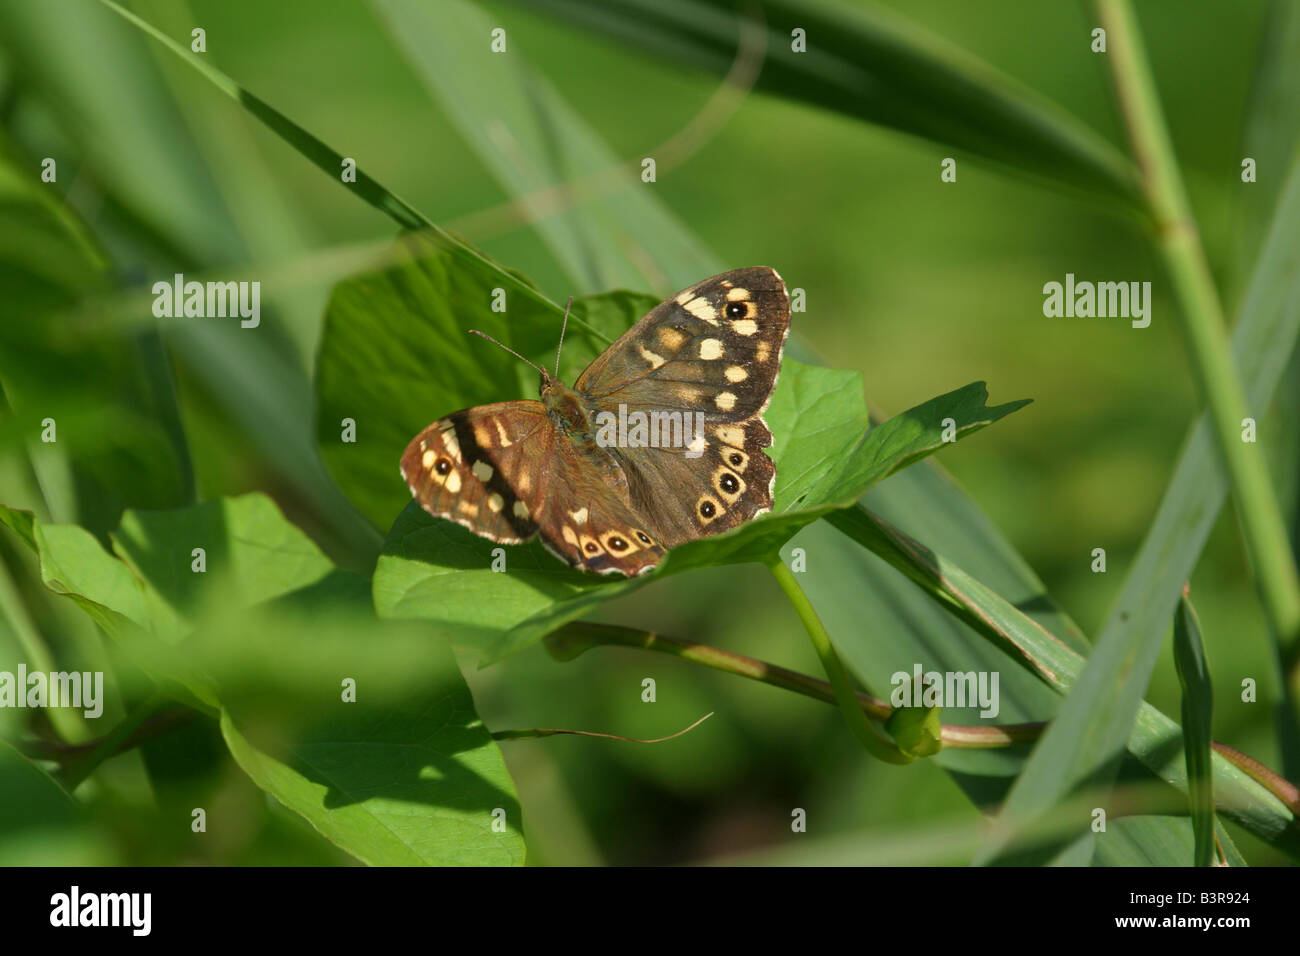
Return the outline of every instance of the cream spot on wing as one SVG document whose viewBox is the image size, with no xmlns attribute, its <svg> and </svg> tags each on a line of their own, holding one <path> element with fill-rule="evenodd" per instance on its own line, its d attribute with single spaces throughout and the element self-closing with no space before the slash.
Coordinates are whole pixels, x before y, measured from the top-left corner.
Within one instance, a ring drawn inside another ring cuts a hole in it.
<svg viewBox="0 0 1300 956">
<path fill-rule="evenodd" d="M 695 293 L 693 288 L 684 291 L 677 296 L 675 300 L 678 304 L 684 306 L 695 298 Z"/>
<path fill-rule="evenodd" d="M 684 309 L 697 318 L 716 326 L 718 324 L 716 311 L 710 303 L 703 297 L 697 297 L 684 305 Z"/>
<path fill-rule="evenodd" d="M 725 371 L 725 376 L 729 382 L 736 383 L 743 381 L 748 377 L 747 371 L 741 366 L 734 365 L 728 367 Z"/>
<path fill-rule="evenodd" d="M 461 451 L 458 439 L 453 427 L 446 428 L 443 432 L 443 442 L 447 451 L 457 462 L 461 462 Z"/>
<path fill-rule="evenodd" d="M 516 500 L 513 507 L 513 512 L 515 516 L 525 521 L 530 520 L 530 512 L 528 507 L 522 500 Z"/>
<path fill-rule="evenodd" d="M 659 339 L 661 343 L 667 350 L 675 352 L 687 341 L 687 335 L 675 328 L 668 326 L 659 329 Z"/>
<path fill-rule="evenodd" d="M 695 438 L 686 446 L 687 450 L 697 455 L 702 454 L 707 447 L 707 442 L 703 435 L 700 435 Z"/>
<path fill-rule="evenodd" d="M 531 477 L 527 471 L 521 471 L 515 483 L 517 492 L 522 494 L 528 492 L 531 488 Z"/>
<path fill-rule="evenodd" d="M 684 405 L 691 406 L 698 404 L 701 397 L 701 393 L 699 389 L 683 385 L 679 385 L 674 389 L 674 393 Z"/>
<path fill-rule="evenodd" d="M 446 476 L 445 486 L 446 490 L 454 494 L 458 492 L 461 488 L 462 482 L 459 472 L 453 470 Z"/>
<path fill-rule="evenodd" d="M 588 509 L 585 507 L 569 513 L 573 520 L 580 525 L 586 524 L 588 517 Z"/>
<path fill-rule="evenodd" d="M 423 467 L 427 470 L 432 469 L 437 457 L 433 451 L 426 451 L 422 457 L 422 461 Z"/>
<path fill-rule="evenodd" d="M 578 538 L 575 531 L 571 527 L 565 526 L 562 529 L 562 536 L 565 541 L 572 546 L 577 546 L 578 542 Z"/>
<path fill-rule="evenodd" d="M 471 470 L 474 476 L 481 482 L 486 483 L 491 479 L 494 473 L 493 467 L 489 464 L 483 461 L 476 461 Z"/>
<path fill-rule="evenodd" d="M 487 503 L 489 508 L 492 512 L 497 513 L 501 511 L 504 504 L 504 501 L 501 495 L 497 493 L 493 493 L 488 496 Z"/>
<path fill-rule="evenodd" d="M 473 429 L 476 443 L 481 447 L 491 447 L 491 438 L 486 428 L 481 424 L 476 424 Z"/>
<path fill-rule="evenodd" d="M 744 447 L 744 431 L 743 427 L 735 426 L 719 426 L 715 432 L 718 438 L 727 445 L 740 448 Z"/>
<path fill-rule="evenodd" d="M 504 448 L 512 445 L 511 441 L 507 435 L 503 424 L 500 420 L 496 420 L 495 425 L 498 435 L 500 447 Z"/>
<path fill-rule="evenodd" d="M 770 344 L 765 341 L 760 341 L 756 347 L 755 354 L 755 360 L 759 363 L 764 363 L 768 359 L 770 352 Z"/>
<path fill-rule="evenodd" d="M 728 301 L 744 301 L 750 299 L 750 293 L 748 289 L 736 287 L 729 290 L 727 294 Z"/>
<path fill-rule="evenodd" d="M 738 319 L 731 323 L 732 330 L 741 336 L 749 336 L 755 334 L 758 328 L 757 323 L 752 319 Z"/>
<path fill-rule="evenodd" d="M 723 353 L 723 347 L 721 341 L 717 339 L 705 339 L 701 341 L 699 351 L 699 358 L 706 360 L 713 360 L 719 358 Z"/>
<path fill-rule="evenodd" d="M 736 403 L 736 396 L 730 392 L 722 392 L 716 396 L 715 403 L 720 410 L 725 411 L 731 411 L 734 407 Z"/>
<path fill-rule="evenodd" d="M 461 501 L 459 504 L 459 509 L 461 513 L 471 517 L 477 516 L 479 509 L 477 505 L 467 501 Z"/>
<path fill-rule="evenodd" d="M 643 346 L 638 346 L 641 357 L 651 364 L 652 369 L 656 369 L 663 365 L 665 361 L 663 357 L 651 351 Z"/>
</svg>

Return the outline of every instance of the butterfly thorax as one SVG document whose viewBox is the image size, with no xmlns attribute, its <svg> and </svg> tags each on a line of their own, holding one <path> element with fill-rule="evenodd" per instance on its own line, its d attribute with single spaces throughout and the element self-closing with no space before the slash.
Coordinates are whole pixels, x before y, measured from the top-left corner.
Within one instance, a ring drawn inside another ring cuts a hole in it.
<svg viewBox="0 0 1300 956">
<path fill-rule="evenodd" d="M 580 445 L 595 445 L 595 430 L 592 425 L 591 419 L 578 393 L 558 380 L 548 376 L 542 383 L 540 391 L 541 400 L 550 418 L 565 435 Z"/>
</svg>

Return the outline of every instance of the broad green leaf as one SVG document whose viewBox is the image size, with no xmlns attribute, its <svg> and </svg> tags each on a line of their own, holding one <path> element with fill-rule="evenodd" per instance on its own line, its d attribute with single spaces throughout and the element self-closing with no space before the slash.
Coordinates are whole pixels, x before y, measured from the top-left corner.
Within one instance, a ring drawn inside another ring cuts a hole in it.
<svg viewBox="0 0 1300 956">
<path fill-rule="evenodd" d="M 763 58 L 755 88 L 930 140 L 1023 175 L 1100 195 L 1132 207 L 1136 196 L 1136 180 L 1130 163 L 1113 146 L 1059 107 L 973 57 L 878 7 L 862 8 L 821 0 L 767 0 L 761 8 L 759 45 L 750 55 Z M 691 68 L 721 74 L 730 67 L 746 34 L 741 22 L 753 14 L 728 0 L 529 0 L 526 5 L 610 35 L 648 53 L 672 59 Z M 792 50 L 792 30 L 805 30 L 806 52 Z"/>
<path fill-rule="evenodd" d="M 519 811 L 501 753 L 477 717 L 446 640 L 431 639 L 427 628 L 375 620 L 365 580 L 334 569 L 307 538 L 259 493 L 169 512 L 129 512 L 113 538 L 117 557 L 78 526 L 47 525 L 11 510 L 5 523 L 30 530 L 47 587 L 72 597 L 119 641 L 116 655 L 159 680 L 185 687 L 196 705 L 218 711 L 231 752 L 257 783 L 351 854 L 374 864 L 522 862 Z M 191 571 L 193 547 L 206 549 L 207 568 L 202 574 Z M 344 680 L 354 682 L 357 704 L 343 702 Z M 505 810 L 506 831 L 493 830 L 495 808 Z"/>
<path fill-rule="evenodd" d="M 1001 814 L 1023 826 L 1085 779 L 1095 783 L 1098 774 L 1113 772 L 1116 758 L 1133 731 L 1134 714 L 1141 717 L 1142 699 L 1184 583 L 1189 579 L 1226 497 L 1227 487 L 1206 414 L 1193 427 L 1158 511 L 1085 669 L 1012 791 Z M 1266 408 L 1300 332 L 1300 228 L 1300 162 L 1293 169 L 1244 300 L 1233 336 L 1234 355 L 1250 407 Z M 1002 834 L 1014 834 L 1016 827 L 1005 827 Z M 987 860 L 997 849 L 990 846 Z"/>
<path fill-rule="evenodd" d="M 411 438 L 436 418 L 468 406 L 517 397 L 527 379 L 527 394 L 536 397 L 537 373 L 495 345 L 467 333 L 471 327 L 483 331 L 546 367 L 553 361 L 563 313 L 528 286 L 505 292 L 505 312 L 492 310 L 501 279 L 496 269 L 476 262 L 465 263 L 413 236 L 400 240 L 410 257 L 387 269 L 348 279 L 336 286 L 328 304 L 316 375 L 318 407 L 317 434 L 322 456 L 341 487 L 377 527 L 388 527 L 409 496 L 396 465 Z M 564 353 L 570 369 L 582 358 L 589 362 L 609 338 L 588 328 L 590 299 L 575 301 Z M 614 301 L 600 303 L 594 324 L 608 326 L 625 318 L 638 299 L 625 294 Z M 343 441 L 344 419 L 355 422 L 355 441 Z"/>
<path fill-rule="evenodd" d="M 375 604 L 381 616 L 420 617 L 472 628 L 488 658 L 495 659 L 524 647 L 603 602 L 665 576 L 699 567 L 763 560 L 802 527 L 835 510 L 852 506 L 865 490 L 907 461 L 914 461 L 944 444 L 945 421 L 951 421 L 954 436 L 978 429 L 1020 407 L 1021 402 L 987 408 L 982 384 L 973 385 L 926 403 L 865 433 L 867 418 L 858 374 L 805 366 L 788 359 L 766 418 L 777 440 L 772 450 L 777 466 L 776 511 L 724 534 L 689 542 L 675 549 L 648 575 L 612 581 L 573 571 L 549 556 L 538 542 L 506 550 L 509 578 L 491 571 L 493 544 L 447 522 L 431 519 L 411 502 L 393 527 L 374 576 Z"/>
<path fill-rule="evenodd" d="M 0 866 L 11 867 L 44 866 L 102 866 L 115 864 L 113 849 L 106 838 L 94 827 L 90 817 L 50 776 L 4 741 L 0 739 Z"/>
</svg>

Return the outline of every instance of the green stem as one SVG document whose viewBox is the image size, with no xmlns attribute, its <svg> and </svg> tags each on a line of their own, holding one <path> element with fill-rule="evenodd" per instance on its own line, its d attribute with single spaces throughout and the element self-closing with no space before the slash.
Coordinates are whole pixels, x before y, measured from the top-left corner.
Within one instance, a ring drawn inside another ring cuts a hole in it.
<svg viewBox="0 0 1300 956">
<path fill-rule="evenodd" d="M 155 691 L 108 734 L 104 736 L 84 760 L 65 768 L 62 781 L 68 791 L 72 792 L 105 761 L 119 752 L 124 742 L 130 738 L 167 703 L 160 693 Z"/>
<path fill-rule="evenodd" d="M 628 647 L 660 653 L 783 689 L 826 703 L 835 704 L 836 698 L 831 683 L 774 664 L 714 647 L 643 630 L 593 622 L 571 622 L 544 639 L 548 652 L 561 661 L 572 660 L 591 647 L 599 645 Z M 940 725 L 944 749 L 993 749 L 1038 739 L 1047 724 L 1041 722 L 988 726 Z M 854 691 L 857 705 L 866 716 L 882 722 L 894 711 L 888 703 L 863 692 Z"/>
<path fill-rule="evenodd" d="M 1156 245 L 1173 286 L 1193 371 L 1207 406 L 1266 617 L 1276 641 L 1279 660 L 1295 659 L 1300 641 L 1300 578 L 1260 445 L 1241 441 L 1242 420 L 1251 416 L 1235 366 L 1221 306 L 1185 192 L 1133 12 L 1129 0 L 1096 0 L 1100 17 L 1107 30 L 1108 57 L 1114 76 L 1118 99 L 1140 172 L 1141 180 L 1156 232 Z M 1300 693 L 1300 666 L 1287 675 L 1293 691 Z"/>
<path fill-rule="evenodd" d="M 871 724 L 860 707 L 848 675 L 833 647 L 829 635 L 810 602 L 779 554 L 775 553 L 765 563 L 788 598 L 806 629 L 829 679 L 835 699 L 851 730 L 868 752 L 885 762 L 899 765 L 911 763 L 915 758 L 903 753 Z"/>
<path fill-rule="evenodd" d="M 827 682 L 762 661 L 716 648 L 646 631 L 614 625 L 588 622 L 572 622 L 547 637 L 544 641 L 549 652 L 561 661 L 572 660 L 593 646 L 619 646 L 658 652 L 791 691 L 831 704 L 836 702 L 831 685 Z M 944 749 L 990 749 L 1038 739 L 1048 725 L 1041 722 L 993 726 L 942 725 Z M 1300 788 L 1253 758 L 1225 744 L 1212 742 L 1214 751 L 1241 770 L 1279 799 L 1294 814 L 1300 818 Z M 855 696 L 866 715 L 882 720 L 892 710 L 885 702 L 858 691 Z"/>
</svg>

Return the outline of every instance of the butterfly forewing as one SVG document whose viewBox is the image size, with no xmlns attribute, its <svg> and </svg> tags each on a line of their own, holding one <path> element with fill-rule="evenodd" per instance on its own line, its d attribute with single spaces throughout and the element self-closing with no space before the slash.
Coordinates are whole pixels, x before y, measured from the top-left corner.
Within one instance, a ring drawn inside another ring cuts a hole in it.
<svg viewBox="0 0 1300 956">
<path fill-rule="evenodd" d="M 401 460 L 401 473 L 416 500 L 430 514 L 456 521 L 477 534 L 502 543 L 521 543 L 537 532 L 531 501 L 538 482 L 537 466 L 552 449 L 553 429 L 542 404 L 534 401 L 510 401 L 461 410 L 433 423 L 411 440 Z"/>
<path fill-rule="evenodd" d="M 776 379 L 789 324 L 789 301 L 782 278 L 770 268 L 756 267 L 724 273 L 690 287 L 655 307 L 595 360 L 579 378 L 575 388 L 603 407 L 656 408 L 698 411 L 713 421 L 742 421 L 760 414 L 767 404 Z"/>
</svg>

